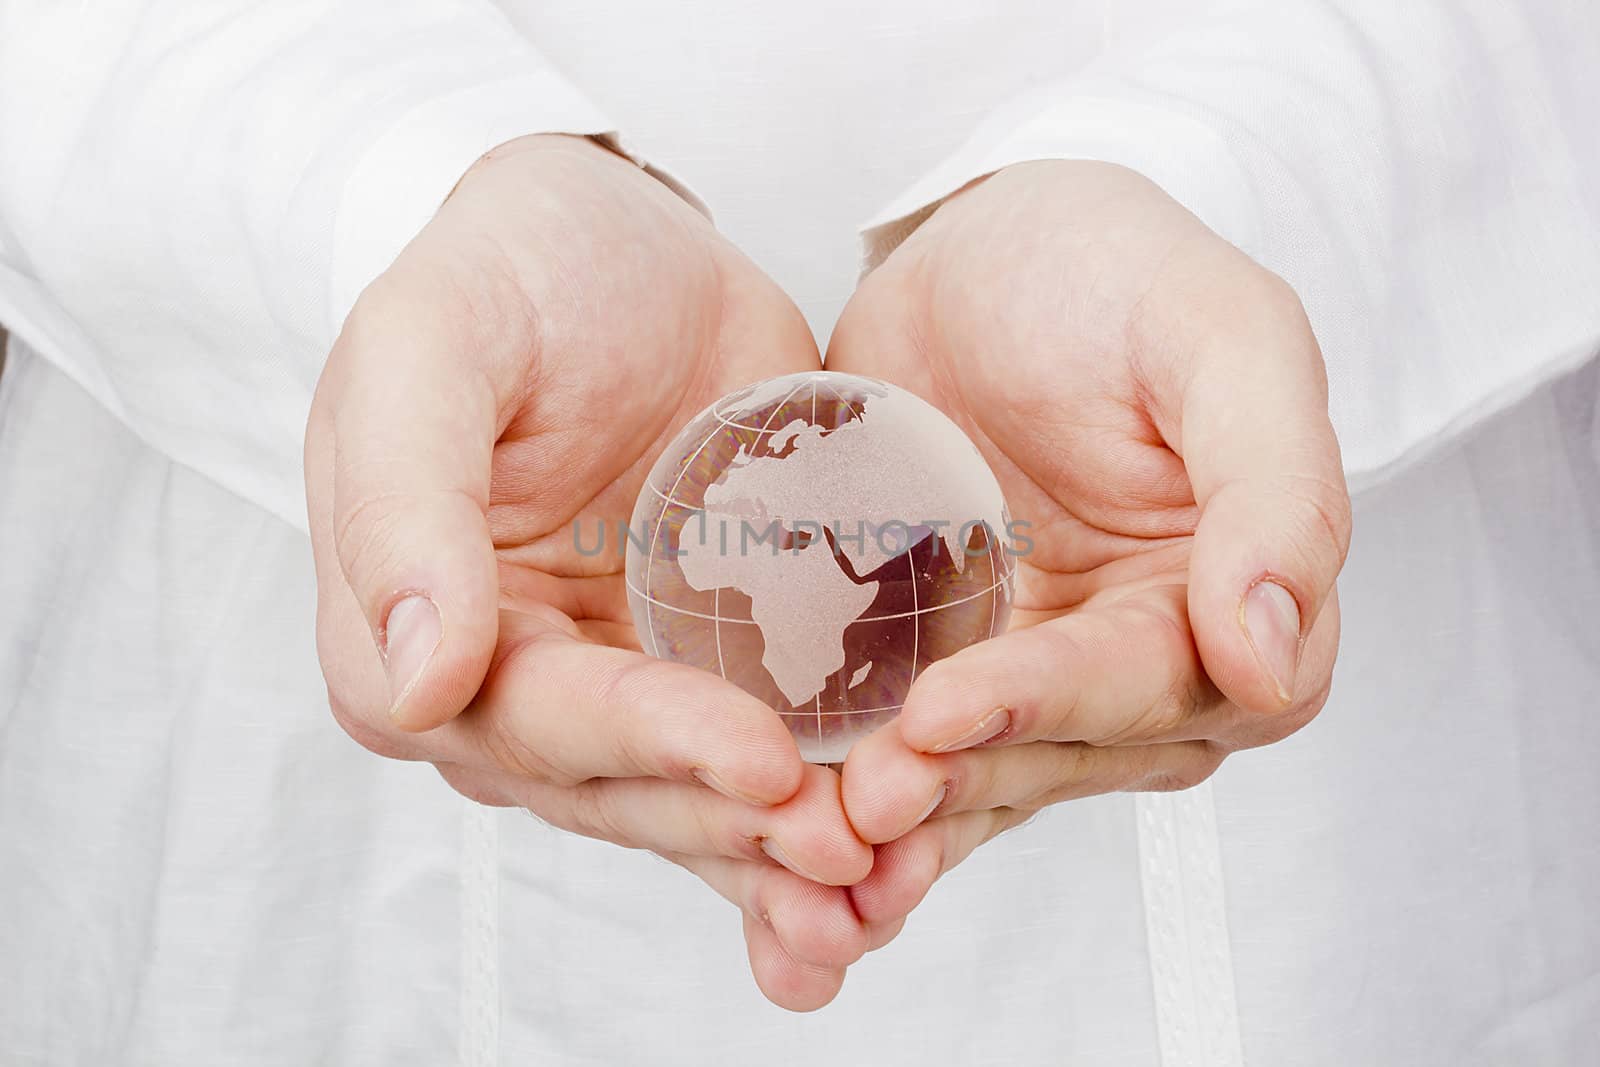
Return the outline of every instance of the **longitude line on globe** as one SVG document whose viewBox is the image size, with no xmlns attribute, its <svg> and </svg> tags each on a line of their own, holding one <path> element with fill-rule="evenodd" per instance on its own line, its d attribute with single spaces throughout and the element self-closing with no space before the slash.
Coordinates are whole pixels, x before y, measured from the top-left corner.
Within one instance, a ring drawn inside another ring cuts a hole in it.
<svg viewBox="0 0 1600 1067">
<path fill-rule="evenodd" d="M 771 432 L 773 419 L 806 383 L 802 382 L 779 401 L 762 425 L 756 426 L 736 422 L 714 408 L 712 412 L 719 424 L 691 455 L 666 493 L 647 479 L 646 485 L 663 503 L 646 559 L 645 590 L 641 591 L 625 579 L 627 587 L 653 607 L 713 622 L 720 672 L 727 677 L 723 659 L 720 627 L 723 622 L 757 626 L 754 620 L 726 618 L 720 615 L 720 588 L 714 590 L 713 613 L 709 615 L 660 600 L 649 594 L 650 572 L 668 507 L 674 506 L 696 511 L 673 496 L 692 464 L 723 428 L 735 428 L 760 435 Z M 920 644 L 920 615 L 958 605 L 988 594 L 992 600 L 989 637 L 993 638 L 998 620 L 998 589 L 1015 574 L 1015 567 L 1002 571 L 996 558 L 996 545 L 990 536 L 991 585 L 984 590 L 922 609 L 917 595 L 915 562 L 911 552 L 906 553 L 911 575 L 913 606 L 912 611 L 862 618 L 855 622 L 876 622 L 910 617 L 914 619 L 911 679 L 914 683 Z M 812 379 L 811 424 L 816 426 L 816 406 L 819 384 L 854 415 L 859 415 L 850 401 L 816 377 Z M 904 705 L 829 712 L 830 715 L 858 715 L 894 710 Z M 819 691 L 814 698 L 814 712 L 819 741 L 822 735 L 822 715 Z M 653 653 L 658 655 L 653 625 L 650 636 Z"/>
<path fill-rule="evenodd" d="M 725 426 L 736 425 L 713 409 L 713 415 L 719 420 L 719 424 L 696 449 L 686 461 L 665 496 L 670 500 L 695 460 L 714 439 Z M 659 540 L 667 509 L 663 507 L 652 536 L 650 550 L 646 556 L 645 573 L 645 592 L 640 594 L 650 604 L 666 607 L 672 607 L 656 600 L 649 595 L 650 577 L 655 550 Z M 789 400 L 805 383 L 801 383 L 780 401 L 768 418 L 768 424 Z M 658 644 L 655 637 L 652 619 L 649 632 L 652 654 L 659 658 Z M 757 433 L 766 431 L 764 427 Z M 713 614 L 712 619 L 719 617 Z"/>
<path fill-rule="evenodd" d="M 768 432 L 769 427 L 765 426 L 758 427 L 732 421 L 719 412 L 714 411 L 713 414 L 724 426 L 759 433 Z M 680 507 L 690 510 L 696 510 L 691 506 L 675 499 L 667 493 L 663 493 L 657 486 L 647 481 L 646 485 L 654 494 L 668 505 Z M 849 400 L 835 390 L 825 385 L 822 386 L 828 391 L 854 415 L 860 416 Z M 813 395 L 812 425 L 815 425 L 816 417 L 815 407 L 816 393 L 816 385 L 813 384 Z"/>
<path fill-rule="evenodd" d="M 727 677 L 723 656 L 722 643 L 720 632 L 720 586 L 714 589 L 713 614 L 716 618 L 713 625 L 718 662 L 719 674 L 725 681 Z"/>
<path fill-rule="evenodd" d="M 857 411 L 848 399 L 830 386 L 824 383 L 824 387 L 840 402 L 850 411 L 852 416 L 858 418 L 862 417 L 862 413 Z"/>
<path fill-rule="evenodd" d="M 999 570 L 996 558 L 996 547 L 992 541 L 989 556 L 991 564 L 991 576 L 994 580 L 991 586 L 992 596 L 991 621 L 989 636 L 991 640 L 995 635 L 998 611 L 998 588 L 1003 580 L 999 575 Z"/>
<path fill-rule="evenodd" d="M 857 708 L 825 712 L 825 717 L 840 718 L 859 715 L 873 714 L 890 711 L 897 711 L 904 707 L 902 703 L 871 708 Z M 804 715 L 804 712 L 779 712 L 783 715 Z"/>
<path fill-rule="evenodd" d="M 820 704 L 820 698 L 821 688 L 814 695 L 815 724 L 817 732 L 817 738 L 820 745 L 822 741 L 822 714 Z M 811 427 L 815 430 L 817 424 L 816 409 L 818 386 L 818 377 L 812 376 L 811 417 L 810 421 Z"/>
<path fill-rule="evenodd" d="M 917 587 L 917 574 L 912 546 L 908 546 L 905 555 L 910 575 L 910 585 L 913 603 L 912 619 L 913 631 L 913 648 L 910 664 L 910 679 L 907 686 L 914 684 L 917 670 L 917 661 L 920 645 L 920 614 Z"/>
</svg>

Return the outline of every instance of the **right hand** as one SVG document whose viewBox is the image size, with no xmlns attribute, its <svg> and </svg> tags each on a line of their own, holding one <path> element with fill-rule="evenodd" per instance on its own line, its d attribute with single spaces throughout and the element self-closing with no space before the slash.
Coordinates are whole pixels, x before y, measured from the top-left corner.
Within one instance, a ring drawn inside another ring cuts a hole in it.
<svg viewBox="0 0 1600 1067">
<path fill-rule="evenodd" d="M 871 877 L 851 891 L 858 913 L 882 923 L 900 919 L 972 849 L 1048 805 L 1111 791 L 1184 789 L 1204 781 L 1231 752 L 1280 741 L 1312 720 L 1329 694 L 1340 632 L 1335 582 L 1350 542 L 1350 505 L 1328 403 L 1324 363 L 1309 321 L 1294 292 L 1137 172 L 1093 160 L 1047 160 L 1010 166 L 948 198 L 861 285 L 833 331 L 828 367 L 897 381 L 944 409 L 979 444 L 1016 513 L 1032 524 L 1018 566 L 1010 630 L 961 651 L 919 673 L 899 717 L 853 747 L 844 771 L 846 809 L 860 837 L 881 847 Z"/>
<path fill-rule="evenodd" d="M 843 888 L 867 875 L 873 855 L 845 820 L 836 773 L 804 764 L 783 724 L 769 707 L 714 675 L 648 658 L 638 650 L 616 551 L 586 558 L 575 549 L 574 519 L 590 545 L 603 522 L 612 548 L 654 458 L 690 416 L 735 386 L 820 365 L 804 318 L 779 288 L 668 188 L 590 140 L 551 134 L 513 141 L 478 161 L 427 226 L 356 302 L 320 379 L 305 438 L 308 505 L 318 584 L 318 649 L 336 719 L 353 738 L 379 755 L 432 762 L 455 790 L 486 804 L 524 807 L 556 827 L 656 852 L 688 868 L 745 911 L 752 970 L 768 997 L 790 1009 L 818 1008 L 836 993 L 847 965 L 894 930 L 870 930 L 858 920 Z"/>
</svg>

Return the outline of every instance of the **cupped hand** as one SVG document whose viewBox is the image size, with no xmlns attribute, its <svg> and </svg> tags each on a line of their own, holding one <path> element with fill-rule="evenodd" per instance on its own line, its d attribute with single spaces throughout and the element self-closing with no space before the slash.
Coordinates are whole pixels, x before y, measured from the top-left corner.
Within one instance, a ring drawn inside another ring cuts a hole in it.
<svg viewBox="0 0 1600 1067">
<path fill-rule="evenodd" d="M 1311 721 L 1326 700 L 1338 642 L 1339 616 L 1334 585 L 1349 543 L 1350 513 L 1319 350 L 1299 301 L 1289 286 L 1212 232 L 1153 183 L 1121 166 L 1062 160 L 1010 166 L 947 201 L 859 287 L 833 335 L 827 367 L 894 380 L 940 405 L 974 438 L 999 477 L 1014 517 L 1032 524 L 1018 541 L 1016 609 L 1010 631 L 932 666 L 919 676 L 898 719 L 855 746 L 843 771 L 846 813 L 862 838 L 879 846 L 871 875 L 850 891 L 859 914 L 870 923 L 901 922 L 938 877 L 985 841 L 1051 803 L 1111 791 L 1181 789 L 1205 780 L 1230 752 L 1279 740 Z"/>
<path fill-rule="evenodd" d="M 308 505 L 318 584 L 318 649 L 336 718 L 357 741 L 383 756 L 430 761 L 460 793 L 489 804 L 523 806 L 558 827 L 659 853 L 687 867 L 744 910 L 752 965 L 761 988 L 788 1008 L 814 1008 L 834 996 L 846 966 L 881 936 L 859 922 L 842 888 L 866 875 L 872 856 L 844 819 L 838 775 L 806 764 L 772 709 L 717 677 L 643 656 L 626 606 L 617 536 L 653 459 L 686 419 L 738 384 L 819 365 L 805 320 L 774 284 L 669 189 L 591 140 L 541 135 L 503 145 L 473 166 L 434 218 L 358 300 L 332 352 L 316 394 L 305 441 Z M 603 526 L 611 550 L 591 554 Z"/>
</svg>

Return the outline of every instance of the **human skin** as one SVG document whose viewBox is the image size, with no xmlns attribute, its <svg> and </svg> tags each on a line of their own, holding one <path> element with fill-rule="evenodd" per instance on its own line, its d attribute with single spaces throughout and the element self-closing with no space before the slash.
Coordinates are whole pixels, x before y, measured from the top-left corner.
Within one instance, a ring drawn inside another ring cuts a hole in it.
<svg viewBox="0 0 1600 1067">
<path fill-rule="evenodd" d="M 1317 347 L 1294 294 L 1137 174 L 1096 163 L 1039 163 L 1010 168 L 949 200 L 861 286 L 835 330 L 828 367 L 895 380 L 944 408 L 977 440 L 1036 544 L 1020 568 L 1013 631 L 924 671 L 899 719 L 857 746 L 843 772 L 805 767 L 772 711 L 715 677 L 641 656 L 614 555 L 580 556 L 567 531 L 626 519 L 650 463 L 681 423 L 720 395 L 753 379 L 817 367 L 817 353 L 794 305 L 683 202 L 632 166 L 583 139 L 532 136 L 499 149 L 471 170 L 436 218 L 360 300 L 328 362 L 307 432 L 307 485 L 319 586 L 318 644 L 336 717 L 357 740 L 381 755 L 431 761 L 459 792 L 489 804 L 524 806 L 557 826 L 665 855 L 741 907 L 753 975 L 770 1000 L 797 1011 L 827 1004 L 860 954 L 892 939 L 935 880 L 982 843 L 1048 803 L 1115 789 L 1179 788 L 1204 779 L 1229 751 L 1282 738 L 1313 717 L 1325 698 L 1339 629 L 1333 585 L 1348 539 L 1348 509 Z"/>
<path fill-rule="evenodd" d="M 865 877 L 873 855 L 846 822 L 835 771 L 806 765 L 773 710 L 718 677 L 641 654 L 626 603 L 619 554 L 580 555 L 570 531 L 625 524 L 651 462 L 686 419 L 733 388 L 764 377 L 817 368 L 818 353 L 802 315 L 772 282 L 667 187 L 593 141 L 559 135 L 527 137 L 496 149 L 469 171 L 433 219 L 359 299 L 326 363 L 308 423 L 304 467 L 318 586 L 317 644 L 335 717 L 354 739 L 382 756 L 431 762 L 454 789 L 485 804 L 523 806 L 556 827 L 655 852 L 689 869 L 744 911 L 751 966 L 762 989 L 785 1008 L 812 1009 L 832 997 L 847 965 L 899 927 L 868 928 L 854 913 L 845 887 Z"/>
<path fill-rule="evenodd" d="M 901 922 L 936 880 L 981 844 L 1050 804 L 1111 791 L 1182 789 L 1204 781 L 1230 752 L 1277 741 L 1311 721 L 1327 699 L 1340 630 L 1335 581 L 1348 549 L 1351 518 L 1320 351 L 1293 289 L 1211 231 L 1150 181 L 1127 169 L 1097 162 L 1051 160 L 1009 167 L 949 199 L 860 286 L 831 337 L 827 367 L 896 381 L 941 407 L 973 437 L 1001 481 L 1014 516 L 1031 522 L 1032 551 L 1018 560 L 1016 602 L 1010 631 L 927 668 L 914 683 L 900 717 L 854 747 L 843 770 L 845 807 L 856 832 L 877 847 L 872 873 L 850 890 L 858 915 L 875 924 Z"/>
</svg>

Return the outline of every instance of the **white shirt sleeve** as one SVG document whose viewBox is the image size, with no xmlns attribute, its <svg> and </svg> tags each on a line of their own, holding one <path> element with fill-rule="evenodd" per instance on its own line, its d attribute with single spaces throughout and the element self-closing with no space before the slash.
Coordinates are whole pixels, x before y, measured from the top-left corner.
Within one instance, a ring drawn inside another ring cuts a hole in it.
<svg viewBox="0 0 1600 1067">
<path fill-rule="evenodd" d="M 154 0 L 97 4 L 92 12 L 53 0 L 6 4 L 0 19 L 0 317 L 22 341 L 73 377 L 150 444 L 299 526 L 304 523 L 299 454 L 306 409 L 326 352 L 354 298 L 426 221 L 473 160 L 496 144 L 533 132 L 609 133 L 612 124 L 546 62 L 491 4 L 474 0 L 398 4 L 382 0 L 317 0 L 313 2 Z"/>
<path fill-rule="evenodd" d="M 1593 107 L 1600 98 L 1600 9 L 1590 0 L 1246 0 L 1137 54 L 1109 55 L 1070 81 L 1036 90 L 992 113 L 967 144 L 863 227 L 867 266 L 880 262 L 946 196 L 973 179 L 1012 163 L 1043 158 L 1088 158 L 1124 164 L 1152 178 L 1224 236 L 1295 285 L 1307 307 L 1328 360 L 1335 421 L 1354 483 L 1372 479 L 1600 350 L 1600 144 Z"/>
</svg>

